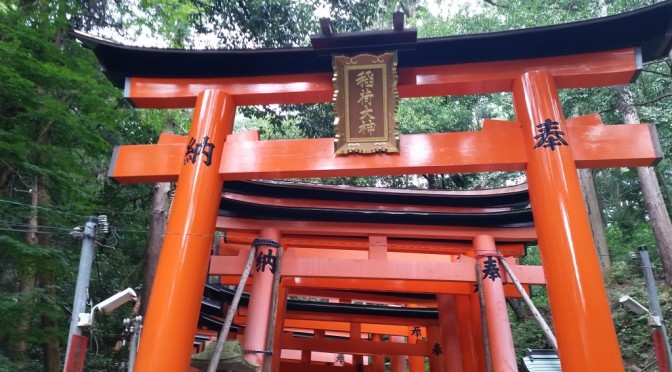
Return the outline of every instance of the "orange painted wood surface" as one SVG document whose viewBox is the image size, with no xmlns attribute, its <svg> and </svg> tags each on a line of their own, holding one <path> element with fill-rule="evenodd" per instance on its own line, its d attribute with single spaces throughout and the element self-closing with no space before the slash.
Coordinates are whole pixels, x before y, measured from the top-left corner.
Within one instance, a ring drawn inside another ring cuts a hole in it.
<svg viewBox="0 0 672 372">
<path fill-rule="evenodd" d="M 548 120 L 555 122 L 560 133 L 564 130 L 566 124 L 554 77 L 546 71 L 531 71 L 524 74 L 515 82 L 513 95 L 515 111 L 524 133 L 529 160 L 526 171 L 531 205 L 539 238 L 539 248 L 547 280 L 547 288 L 562 370 L 567 371 L 623 371 L 624 367 L 610 309 L 611 304 L 606 292 L 582 192 L 578 177 L 572 142 L 568 146 L 548 147 L 536 147 L 534 136 L 539 133 L 538 124 Z M 614 145 L 613 152 L 638 145 L 634 143 L 622 147 Z"/>
<path fill-rule="evenodd" d="M 390 296 L 394 296 L 394 292 L 409 293 L 450 294 L 469 295 L 473 293 L 474 288 L 473 283 L 465 282 L 452 282 L 417 280 L 388 280 L 366 279 L 318 278 L 284 278 L 286 284 L 289 288 L 290 295 L 300 296 L 302 292 L 295 289 L 320 289 L 354 291 L 367 291 L 390 292 Z M 220 276 L 221 285 L 238 285 L 240 275 Z M 504 287 L 506 297 L 515 298 L 521 297 L 516 288 L 511 284 L 507 283 Z M 409 304 L 424 303 L 417 300 L 398 298 L 394 303 L 401 304 Z M 368 300 L 365 295 L 360 298 L 354 297 L 350 299 Z M 529 295 L 529 285 L 524 285 Z"/>
<path fill-rule="evenodd" d="M 410 260 L 451 262 L 451 255 L 459 255 L 471 251 L 468 247 L 458 242 L 445 242 L 446 247 L 441 246 L 444 242 L 430 242 L 409 240 L 407 244 L 396 245 L 392 250 L 388 244 L 387 257 L 391 260 Z M 297 257 L 310 258 L 322 257 L 358 259 L 366 259 L 368 255 L 368 247 L 362 247 L 355 245 L 346 247 L 331 245 L 324 246 L 318 245 L 309 245 L 305 248 L 296 246 L 282 239 L 279 243 Z M 249 251 L 249 244 L 230 244 L 226 243 L 219 245 L 217 256 L 236 256 Z M 525 246 L 521 243 L 517 244 L 513 243 L 509 244 L 503 243 L 498 245 L 498 252 L 507 257 L 522 257 L 525 253 Z M 336 238 L 333 243 L 336 244 Z"/>
<path fill-rule="evenodd" d="M 290 235 L 284 231 L 280 239 L 280 244 L 297 255 L 308 256 L 313 249 L 318 249 L 321 254 L 327 254 L 324 250 L 349 251 L 367 251 L 369 247 L 368 237 L 330 236 Z M 407 259 L 420 259 L 437 255 L 445 256 L 462 254 L 473 249 L 471 242 L 418 240 L 399 239 L 387 238 L 387 244 L 388 258 L 393 259 L 397 257 Z M 220 250 L 219 256 L 223 250 L 234 255 L 240 254 L 240 249 L 249 248 L 254 239 L 260 237 L 258 233 L 228 230 L 226 234 L 226 243 L 221 239 L 219 244 Z M 498 242 L 497 247 L 499 252 L 506 257 L 521 257 L 526 254 L 525 245 L 521 243 L 506 243 Z M 338 255 L 357 254 L 355 252 L 334 254 Z M 366 254 L 361 256 L 352 256 L 347 258 L 366 257 Z"/>
<path fill-rule="evenodd" d="M 514 80 L 524 72 L 531 69 L 546 69 L 557 79 L 559 88 L 581 88 L 631 83 L 638 69 L 638 57 L 634 48 L 567 56 L 504 61 L 419 67 L 399 69 L 398 91 L 401 98 L 489 93 L 511 91 Z M 332 73 L 315 73 L 309 74 L 233 78 L 183 79 L 130 77 L 126 83 L 126 96 L 139 108 L 192 108 L 197 94 L 206 89 L 217 89 L 225 91 L 234 96 L 238 105 L 253 105 L 331 102 L 333 95 Z"/>
<path fill-rule="evenodd" d="M 283 362 L 293 362 L 292 365 L 297 366 L 301 361 L 301 351 L 299 350 L 282 349 L 280 352 L 281 358 Z M 335 364 L 336 357 L 339 353 L 312 352 L 311 357 L 312 362 L 323 363 L 330 363 Z M 352 365 L 352 355 L 348 354 L 347 355 L 343 355 L 346 365 Z"/>
<path fill-rule="evenodd" d="M 280 364 L 279 371 L 282 372 L 343 372 L 348 371 L 355 370 L 352 365 L 348 365 L 348 367 L 338 366 L 334 365 L 330 366 L 322 364 L 302 364 L 294 362 L 282 361 Z M 372 372 L 372 366 L 366 365 L 362 367 L 362 372 Z"/>
<path fill-rule="evenodd" d="M 388 175 L 507 171 L 523 171 L 528 161 L 520 127 L 517 123 L 486 119 L 481 132 L 465 132 L 405 135 L 400 136 L 401 153 L 395 154 L 356 154 L 345 156 L 335 156 L 332 138 L 264 141 L 239 140 L 230 139 L 224 145 L 220 173 L 224 180 L 274 179 L 285 178 Z M 567 134 L 573 156 L 578 168 L 599 168 L 629 166 L 649 166 L 657 163 L 662 157 L 654 125 L 649 124 L 629 125 L 603 125 L 592 116 L 567 120 Z M 175 181 L 184 157 L 185 145 L 174 142 L 154 145 L 128 145 L 116 147 L 108 175 L 118 183 L 141 183 Z"/>
<path fill-rule="evenodd" d="M 414 344 L 404 343 L 381 342 L 360 340 L 330 339 L 300 338 L 294 337 L 290 334 L 284 333 L 280 341 L 284 348 L 298 350 L 306 350 L 365 355 L 377 354 L 390 355 L 428 355 L 431 353 L 430 348 L 426 342 Z"/>
<path fill-rule="evenodd" d="M 286 319 L 284 323 L 284 328 L 292 328 L 314 330 L 337 331 L 349 333 L 351 326 L 347 319 L 339 322 L 335 321 L 322 321 L 299 319 Z M 366 334 L 369 333 L 373 333 L 393 335 L 401 335 L 406 336 L 408 332 L 408 326 L 377 324 L 361 324 L 361 332 Z"/>
<path fill-rule="evenodd" d="M 203 284 L 206 279 L 211 248 L 213 243 L 218 205 L 211 201 L 219 198 L 223 184 L 217 170 L 223 143 L 232 129 L 235 113 L 235 104 L 232 97 L 223 92 L 210 90 L 200 93 L 190 129 L 190 137 L 211 142 L 212 163 L 203 161 L 200 156 L 192 162 L 179 162 L 180 183 L 177 187 L 156 271 L 155 281 L 150 298 L 135 367 L 138 372 L 177 370 L 183 371 L 188 370 L 201 306 Z"/>
<path fill-rule="evenodd" d="M 293 277 L 301 279 L 310 278 L 374 279 L 381 280 L 416 280 L 476 283 L 476 278 L 472 262 L 445 262 L 400 260 L 364 260 L 337 258 L 300 258 L 288 256 L 284 257 L 281 272 L 283 277 Z M 244 269 L 245 258 L 242 254 L 238 256 L 211 256 L 209 275 L 240 275 Z M 542 266 L 510 265 L 515 274 L 521 283 L 532 285 L 541 285 L 545 284 Z"/>
</svg>

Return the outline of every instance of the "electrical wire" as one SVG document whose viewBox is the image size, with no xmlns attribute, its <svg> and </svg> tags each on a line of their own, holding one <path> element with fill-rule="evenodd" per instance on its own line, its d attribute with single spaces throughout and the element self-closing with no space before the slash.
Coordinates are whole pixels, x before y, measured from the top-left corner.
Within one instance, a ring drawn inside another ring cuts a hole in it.
<svg viewBox="0 0 672 372">
<path fill-rule="evenodd" d="M 49 234 L 54 235 L 72 235 L 71 233 L 73 229 L 51 226 L 40 226 L 42 229 L 20 228 L 8 226 L 0 226 L 0 231 L 7 231 L 21 233 Z M 149 229 L 144 230 L 130 229 L 118 229 L 111 226 L 111 234 L 115 241 L 111 247 L 112 249 L 116 245 L 120 237 L 120 235 L 116 232 L 143 233 L 148 233 Z M 161 234 L 164 237 L 169 235 L 202 237 L 214 237 L 216 234 L 186 234 L 177 232 L 173 233 L 168 232 Z M 43 229 L 61 230 L 62 231 L 46 231 Z M 98 245 L 107 246 L 99 242 Z"/>
<path fill-rule="evenodd" d="M 32 227 L 28 224 L 22 223 L 16 223 L 12 221 L 6 221 L 0 220 L 0 224 L 10 225 L 5 227 L 24 228 L 28 228 Z M 34 227 L 39 228 L 49 229 L 60 230 L 68 231 L 69 232 L 73 230 L 72 228 L 60 227 L 54 226 L 38 225 L 34 225 Z"/>
<path fill-rule="evenodd" d="M 97 241 L 96 240 L 96 244 L 103 247 L 108 248 L 115 249 L 117 248 L 113 245 L 108 245 L 101 243 Z"/>
<path fill-rule="evenodd" d="M 46 234 L 55 235 L 70 235 L 70 233 L 68 232 L 63 232 L 45 231 L 26 229 L 21 229 L 4 227 L 0 227 L 0 231 L 6 231 L 24 233 Z"/>
<path fill-rule="evenodd" d="M 22 206 L 37 209 L 43 210 L 60 214 L 80 217 L 85 218 L 89 216 L 86 216 L 70 212 L 61 211 L 53 208 L 49 208 L 45 207 L 32 205 L 30 204 L 13 201 L 4 199 L 0 199 L 0 203 L 4 203 Z"/>
</svg>

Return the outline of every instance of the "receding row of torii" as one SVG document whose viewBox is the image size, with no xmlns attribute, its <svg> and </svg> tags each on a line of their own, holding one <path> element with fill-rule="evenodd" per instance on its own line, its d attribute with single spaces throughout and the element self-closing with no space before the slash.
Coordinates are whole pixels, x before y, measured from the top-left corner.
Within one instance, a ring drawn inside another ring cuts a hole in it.
<svg viewBox="0 0 672 372">
<path fill-rule="evenodd" d="M 371 365 L 366 370 L 383 371 L 382 357 L 389 354 L 395 371 L 405 371 L 408 357 L 411 372 L 424 371 L 426 355 L 432 371 L 484 371 L 486 360 L 482 326 L 486 324 L 492 359 L 497 370 L 515 369 L 516 363 L 505 297 L 519 297 L 510 280 L 497 262 L 500 256 L 519 257 L 526 251 L 523 243 L 509 243 L 535 240 L 534 230 L 530 228 L 446 228 L 436 232 L 426 226 L 384 226 L 370 234 L 389 234 L 395 239 L 380 235 L 358 238 L 358 227 L 335 223 L 332 231 L 325 231 L 322 223 L 302 223 L 301 227 L 292 227 L 292 222 L 287 222 L 280 227 L 285 235 L 280 236 L 275 228 L 262 228 L 261 237 L 282 241 L 285 252 L 281 267 L 282 281 L 280 288 L 279 324 L 274 335 L 266 335 L 269 312 L 259 311 L 270 308 L 272 274 L 268 271 L 256 271 L 250 291 L 250 302 L 236 315 L 235 324 L 244 324 L 243 345 L 244 350 L 264 350 L 267 337 L 275 337 L 272 370 L 316 370 L 317 366 L 302 358 L 301 352 L 317 351 L 330 354 L 332 360 L 324 359 L 324 354 L 316 354 L 313 362 L 334 363 L 339 353 L 348 356 L 347 365 L 364 365 L 362 355 L 374 356 Z M 269 222 L 224 217 L 217 225 L 235 227 L 226 233 L 226 243 L 220 243 L 219 255 L 212 257 L 209 273 L 221 277 L 222 284 L 237 284 L 252 242 L 258 235 L 252 231 Z M 339 313 L 339 309 L 316 313 L 289 309 L 284 303 L 288 295 L 359 301 L 438 309 L 438 317 L 402 316 L 393 313 L 372 315 Z M 516 276 L 526 285 L 544 285 L 544 279 L 541 267 L 511 264 Z M 487 321 L 482 321 L 478 295 L 474 290 L 474 284 L 481 275 L 485 277 L 482 284 Z M 402 298 L 399 293 L 436 293 L 436 299 Z M 263 366 L 264 355 L 249 355 L 250 361 Z M 296 338 L 291 331 L 314 334 L 313 338 Z M 444 243 L 451 240 L 463 240 L 471 236 L 472 243 Z M 275 247 L 262 247 L 265 255 L 275 253 Z M 339 340 L 325 339 L 325 335 L 347 337 Z M 381 342 L 381 335 L 389 336 L 388 342 Z M 476 261 L 481 265 L 478 273 L 474 270 Z M 304 364 L 287 364 L 293 360 Z M 323 365 L 320 370 L 332 370 Z"/>
<path fill-rule="evenodd" d="M 109 175 L 120 183 L 174 181 L 177 186 L 149 305 L 135 371 L 188 371 L 206 274 L 221 275 L 224 283 L 235 283 L 242 270 L 245 249 L 238 246 L 236 255 L 210 257 L 215 230 L 240 233 L 238 244 L 249 244 L 254 237 L 275 240 L 287 248 L 287 258 L 282 266 L 282 299 L 293 292 L 341 289 L 436 293 L 440 324 L 425 324 L 425 331 L 455 357 L 432 363 L 432 370 L 461 371 L 485 371 L 487 361 L 475 319 L 473 296 L 468 294 L 478 278 L 474 269 L 474 259 L 483 267 L 493 266 L 493 257 L 522 255 L 503 253 L 512 241 L 538 241 L 544 273 L 537 268 L 513 265 L 521 280 L 528 285 L 546 284 L 562 367 L 566 371 L 623 371 L 623 365 L 576 168 L 652 166 L 662 158 L 654 125 L 604 125 L 597 114 L 565 119 L 557 89 L 587 88 L 631 83 L 644 62 L 662 58 L 670 51 L 669 26 L 672 4 L 668 1 L 630 14 L 573 24 L 474 36 L 410 40 L 406 31 L 332 35 L 308 48 L 240 52 L 220 51 L 169 51 L 123 47 L 81 35 L 80 39 L 93 48 L 113 82 L 125 88 L 126 98 L 139 108 L 195 108 L 188 136 L 165 136 L 155 145 L 119 146 L 115 151 Z M 224 182 L 234 180 L 477 172 L 526 171 L 534 227 L 495 228 L 428 225 L 412 228 L 404 225 L 333 222 L 289 221 L 217 217 Z M 368 154 L 335 154 L 333 138 L 261 141 L 251 134 L 231 135 L 236 107 L 243 105 L 331 102 L 334 92 L 329 54 L 378 53 L 392 48 L 399 39 L 397 79 L 390 80 L 401 98 L 501 92 L 512 92 L 516 121 L 485 120 L 482 131 L 399 136 L 397 153 L 376 148 Z M 431 355 L 424 344 L 361 341 L 365 327 L 380 322 L 370 319 L 350 321 L 349 340 L 327 340 L 317 322 L 311 342 L 292 338 L 280 325 L 271 336 L 265 329 L 270 311 L 270 273 L 260 271 L 253 276 L 249 305 L 239 321 L 244 323 L 244 349 L 263 349 L 267 337 L 274 337 L 277 351 L 311 347 L 361 358 L 365 347 L 371 354 L 406 355 Z M 504 298 L 508 290 L 499 278 L 483 280 L 489 343 L 494 371 L 515 370 L 514 350 Z M 418 239 L 420 245 L 443 239 L 462 243 L 436 250 L 446 255 L 444 261 L 419 261 L 420 253 L 408 260 L 391 260 L 390 241 L 398 238 Z M 328 256 L 333 242 L 346 237 L 366 239 L 366 259 Z M 317 319 L 293 318 L 279 305 L 285 328 Z M 324 236 L 323 243 L 291 241 L 302 236 Z M 628 26 L 627 37 L 602 39 Z M 309 248 L 314 256 L 302 258 L 300 247 Z M 281 370 L 280 358 L 274 358 L 273 370 Z M 248 354 L 246 358 L 259 362 L 262 355 Z M 338 321 L 333 314 L 321 321 Z"/>
</svg>

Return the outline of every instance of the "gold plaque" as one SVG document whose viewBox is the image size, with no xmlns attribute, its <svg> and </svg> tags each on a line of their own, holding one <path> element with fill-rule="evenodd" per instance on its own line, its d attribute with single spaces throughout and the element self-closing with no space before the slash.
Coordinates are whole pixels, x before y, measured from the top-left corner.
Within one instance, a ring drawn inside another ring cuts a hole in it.
<svg viewBox="0 0 672 372">
<path fill-rule="evenodd" d="M 399 152 L 399 141 L 396 125 L 397 102 L 398 98 L 397 87 L 397 53 L 388 52 L 381 55 L 362 54 L 353 57 L 341 56 L 333 56 L 334 75 L 333 80 L 335 90 L 334 97 L 336 115 L 335 124 L 336 129 L 335 148 L 335 154 L 391 152 Z"/>
</svg>

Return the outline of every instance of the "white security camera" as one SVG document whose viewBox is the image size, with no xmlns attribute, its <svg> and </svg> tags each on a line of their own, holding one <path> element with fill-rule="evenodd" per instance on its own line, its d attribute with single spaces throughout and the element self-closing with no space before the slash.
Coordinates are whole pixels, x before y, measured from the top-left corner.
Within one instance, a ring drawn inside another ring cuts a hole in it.
<svg viewBox="0 0 672 372">
<path fill-rule="evenodd" d="M 638 315 L 644 315 L 649 314 L 649 310 L 644 306 L 629 296 L 628 295 L 624 295 L 619 299 L 619 303 Z"/>
<path fill-rule="evenodd" d="M 95 305 L 93 309 L 98 309 L 104 314 L 108 314 L 110 313 L 119 307 L 132 300 L 136 300 L 137 296 L 135 292 L 132 288 L 128 288 L 116 294 L 96 305 Z"/>
<path fill-rule="evenodd" d="M 100 311 L 104 314 L 108 314 L 110 313 L 119 307 L 132 300 L 137 300 L 137 296 L 135 292 L 132 288 L 128 288 L 114 295 L 92 307 L 91 313 L 80 313 L 79 318 L 78 327 L 91 327 L 93 323 L 93 317 L 96 310 Z"/>
</svg>

